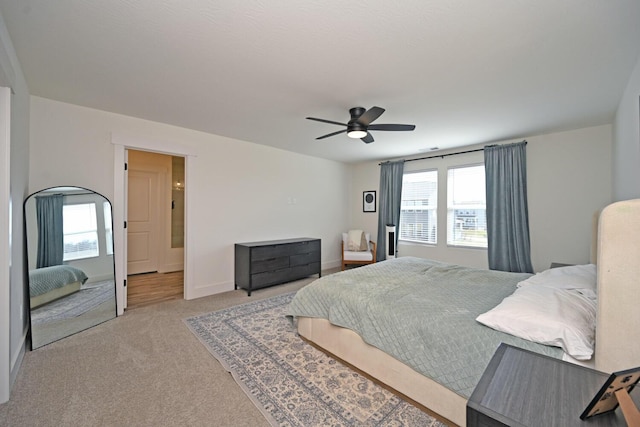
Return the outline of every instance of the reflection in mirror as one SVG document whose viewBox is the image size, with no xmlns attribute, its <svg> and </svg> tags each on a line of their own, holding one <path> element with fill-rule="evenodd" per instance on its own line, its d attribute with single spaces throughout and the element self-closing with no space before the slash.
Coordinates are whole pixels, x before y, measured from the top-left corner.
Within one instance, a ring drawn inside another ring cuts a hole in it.
<svg viewBox="0 0 640 427">
<path fill-rule="evenodd" d="M 184 211 L 185 199 L 184 195 L 185 185 L 185 161 L 184 157 L 172 156 L 172 199 L 171 222 L 171 248 L 184 248 Z"/>
<path fill-rule="evenodd" d="M 24 206 L 29 274 L 30 316 L 32 350 L 116 317 L 116 306 L 111 204 L 104 196 L 87 189 L 76 187 L 55 187 L 32 194 L 26 200 Z"/>
</svg>

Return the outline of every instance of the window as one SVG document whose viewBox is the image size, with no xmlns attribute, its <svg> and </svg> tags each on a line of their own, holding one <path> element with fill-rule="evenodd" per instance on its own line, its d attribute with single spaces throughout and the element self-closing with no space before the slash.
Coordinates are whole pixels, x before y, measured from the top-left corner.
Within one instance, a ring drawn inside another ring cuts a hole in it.
<svg viewBox="0 0 640 427">
<path fill-rule="evenodd" d="M 448 169 L 447 194 L 447 245 L 487 248 L 486 215 L 485 173 L 484 165 L 474 165 Z"/>
<path fill-rule="evenodd" d="M 63 223 L 64 245 L 64 253 L 63 260 L 67 261 L 99 256 L 97 225 L 96 207 L 94 203 L 85 204 L 67 205 L 63 206 Z"/>
<path fill-rule="evenodd" d="M 408 173 L 403 174 L 403 182 L 399 232 L 399 239 L 403 240 L 433 244 L 437 244 L 437 205 L 438 175 L 437 170 Z"/>
<path fill-rule="evenodd" d="M 103 202 L 104 222 L 105 229 L 106 251 L 106 255 L 113 255 L 113 236 L 112 225 L 111 206 L 109 202 Z"/>
</svg>

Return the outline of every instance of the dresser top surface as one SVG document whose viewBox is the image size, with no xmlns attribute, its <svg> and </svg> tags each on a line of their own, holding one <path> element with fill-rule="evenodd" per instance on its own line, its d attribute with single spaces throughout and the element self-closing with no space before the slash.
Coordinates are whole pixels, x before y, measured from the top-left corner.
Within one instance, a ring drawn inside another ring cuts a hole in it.
<svg viewBox="0 0 640 427">
<path fill-rule="evenodd" d="M 294 238 L 274 240 L 250 242 L 236 243 L 236 245 L 250 247 L 266 246 L 271 245 L 276 245 L 294 243 L 299 243 L 316 241 L 321 239 L 313 238 L 303 237 L 301 238 Z"/>
</svg>

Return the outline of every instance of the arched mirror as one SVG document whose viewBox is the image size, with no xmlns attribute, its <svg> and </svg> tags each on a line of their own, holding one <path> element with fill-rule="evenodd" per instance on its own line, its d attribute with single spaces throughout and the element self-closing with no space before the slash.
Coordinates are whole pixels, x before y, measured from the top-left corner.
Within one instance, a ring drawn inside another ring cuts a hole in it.
<svg viewBox="0 0 640 427">
<path fill-rule="evenodd" d="M 36 192 L 28 197 L 24 204 L 27 256 L 29 275 L 30 330 L 32 349 L 43 346 L 116 317 L 115 270 L 114 265 L 111 203 L 105 197 L 93 191 L 78 187 L 55 187 Z"/>
</svg>

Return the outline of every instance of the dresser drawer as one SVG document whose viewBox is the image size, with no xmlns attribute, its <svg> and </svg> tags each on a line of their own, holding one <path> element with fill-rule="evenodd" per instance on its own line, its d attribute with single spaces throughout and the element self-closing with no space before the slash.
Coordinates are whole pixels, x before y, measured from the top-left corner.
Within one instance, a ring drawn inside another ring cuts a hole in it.
<svg viewBox="0 0 640 427">
<path fill-rule="evenodd" d="M 315 240 L 313 241 L 309 241 L 293 243 L 287 245 L 289 254 L 297 254 L 313 252 L 320 252 L 320 240 Z"/>
<path fill-rule="evenodd" d="M 320 262 L 312 263 L 309 264 L 296 266 L 291 268 L 290 271 L 291 276 L 295 278 L 303 278 L 311 275 L 320 273 Z"/>
<path fill-rule="evenodd" d="M 279 256 L 281 257 L 276 257 L 257 260 L 251 260 L 251 273 L 259 273 L 267 271 L 279 270 L 285 268 L 289 267 L 290 257 L 286 256 Z"/>
<path fill-rule="evenodd" d="M 310 263 L 319 262 L 320 260 L 320 251 L 316 252 L 311 252 L 298 254 L 290 256 L 290 266 L 294 266 L 305 265 Z"/>
<path fill-rule="evenodd" d="M 251 257 L 252 261 L 261 260 L 290 255 L 289 245 L 268 245 L 264 246 L 256 247 L 251 249 Z"/>
<path fill-rule="evenodd" d="M 291 269 L 285 269 L 273 271 L 267 271 L 262 273 L 252 274 L 251 279 L 252 288 L 256 289 L 274 284 L 286 282 L 286 281 L 290 280 Z"/>
</svg>

